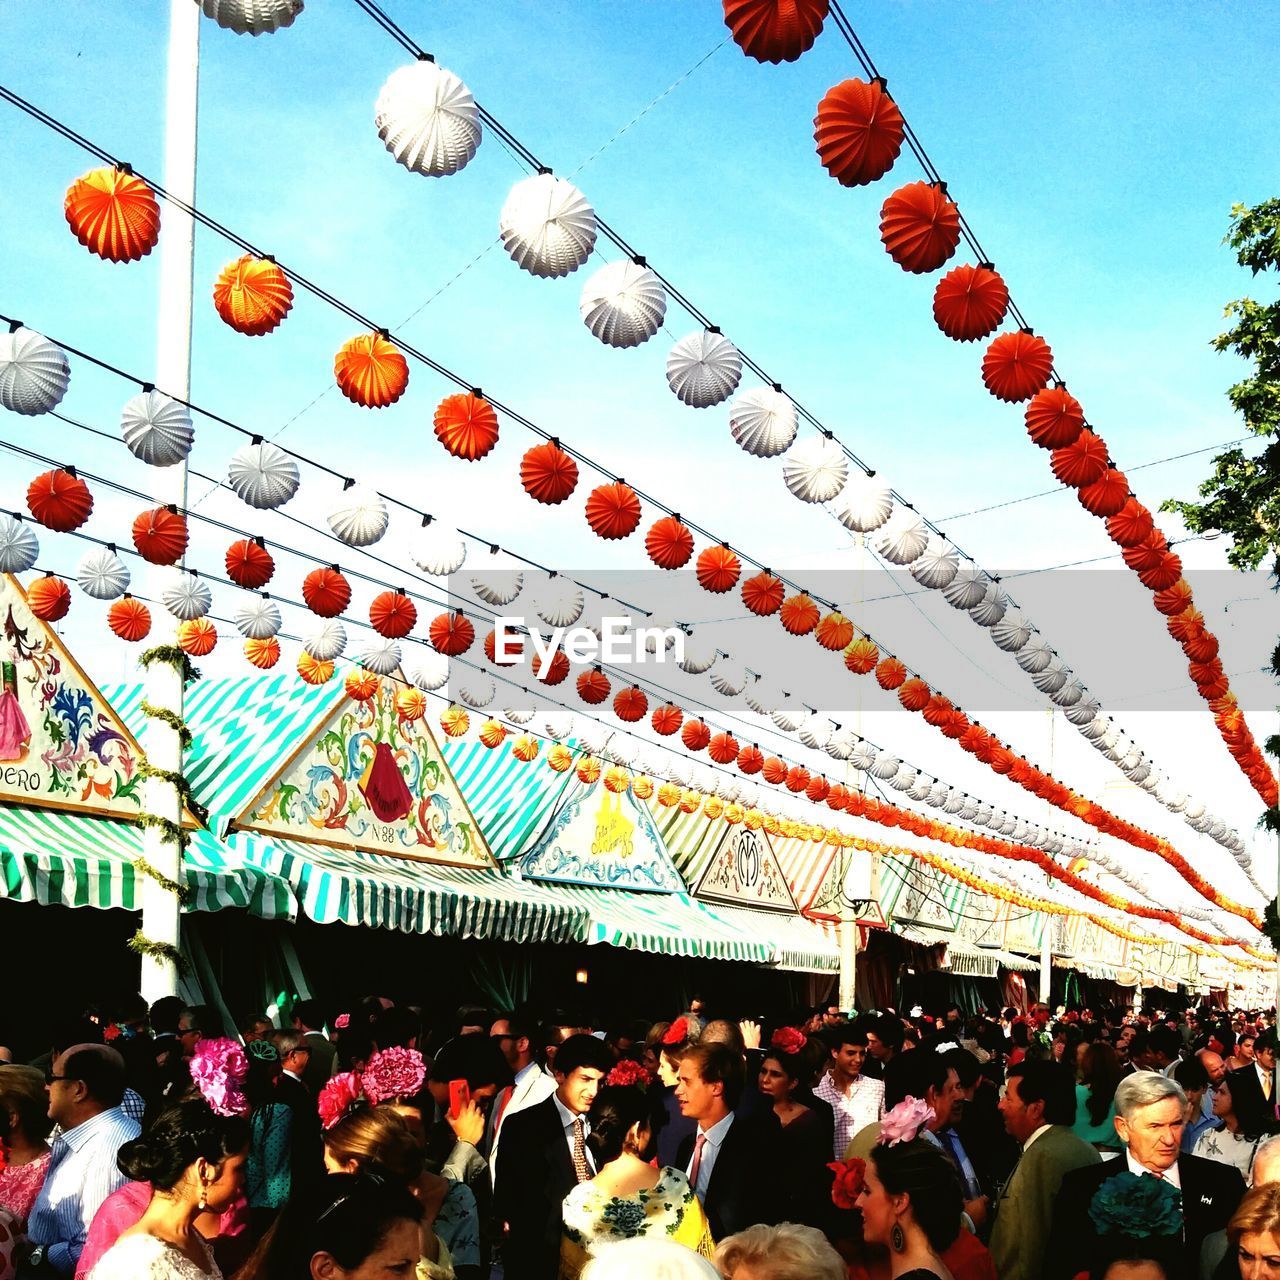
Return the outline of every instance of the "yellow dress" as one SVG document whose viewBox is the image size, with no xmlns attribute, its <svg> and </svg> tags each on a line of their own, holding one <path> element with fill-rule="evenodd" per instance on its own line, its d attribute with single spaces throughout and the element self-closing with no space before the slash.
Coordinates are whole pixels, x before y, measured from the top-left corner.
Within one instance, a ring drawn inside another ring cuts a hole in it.
<svg viewBox="0 0 1280 1280">
<path fill-rule="evenodd" d="M 570 1192 L 564 1201 L 559 1280 L 576 1280 L 598 1244 L 643 1237 L 669 1238 L 710 1259 L 715 1249 L 704 1211 L 682 1171 L 669 1167 L 661 1168 L 656 1185 L 625 1197 L 609 1196 L 597 1188 L 593 1180 L 580 1184 Z"/>
</svg>

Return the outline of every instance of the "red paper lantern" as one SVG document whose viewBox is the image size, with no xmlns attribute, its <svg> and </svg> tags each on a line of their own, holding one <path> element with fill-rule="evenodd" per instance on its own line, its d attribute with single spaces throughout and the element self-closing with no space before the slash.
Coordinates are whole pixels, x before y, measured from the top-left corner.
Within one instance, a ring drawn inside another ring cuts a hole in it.
<svg viewBox="0 0 1280 1280">
<path fill-rule="evenodd" d="M 1173 551 L 1166 549 L 1153 567 L 1139 571 L 1138 576 L 1143 585 L 1153 592 L 1157 592 L 1171 588 L 1182 578 L 1182 563 L 1180 557 Z"/>
<path fill-rule="evenodd" d="M 343 395 L 361 407 L 380 408 L 394 403 L 404 394 L 409 378 L 408 366 L 404 357 L 390 340 L 378 333 L 357 335 L 345 343 L 335 356 L 334 367 L 335 379 Z"/>
<path fill-rule="evenodd" d="M 225 266 L 214 285 L 213 299 L 216 310 L 225 323 L 238 332 L 248 336 L 262 336 L 272 331 L 281 323 L 293 305 L 293 292 L 289 279 L 275 262 L 246 255 Z"/>
<path fill-rule="evenodd" d="M 800 593 L 785 600 L 781 607 L 780 620 L 783 626 L 790 634 L 799 636 L 809 634 L 817 626 L 820 616 L 819 608 L 806 593 Z"/>
<path fill-rule="evenodd" d="M 940 727 L 946 723 L 954 709 L 953 704 L 943 695 L 934 693 L 930 698 L 923 711 L 922 718 L 933 727 Z"/>
<path fill-rule="evenodd" d="M 611 687 L 611 683 L 605 674 L 596 668 L 579 674 L 576 684 L 579 697 L 585 702 L 591 705 L 597 705 L 601 703 L 608 697 Z"/>
<path fill-rule="evenodd" d="M 930 701 L 932 696 L 932 692 L 926 682 L 917 677 L 912 677 L 904 682 L 898 690 L 899 703 L 907 710 L 917 712 L 923 711 Z"/>
<path fill-rule="evenodd" d="M 831 651 L 843 650 L 851 643 L 854 633 L 854 627 L 851 621 L 837 610 L 821 618 L 816 628 L 815 639 L 820 646 Z"/>
<path fill-rule="evenodd" d="M 226 550 L 225 561 L 227 575 L 234 583 L 248 590 L 256 590 L 266 585 L 274 574 L 275 565 L 273 558 L 261 543 L 254 539 L 243 539 L 235 542 Z"/>
<path fill-rule="evenodd" d="M 1052 369 L 1052 353 L 1048 344 L 1041 337 L 1025 331 L 1019 330 L 1000 335 L 991 342 L 984 356 L 982 367 L 983 381 L 989 391 L 999 399 L 1010 402 L 1027 400 L 1047 385 Z"/>
<path fill-rule="evenodd" d="M 178 646 L 185 652 L 194 657 L 204 657 L 216 647 L 218 635 L 214 624 L 207 616 L 183 621 L 179 625 L 177 635 Z"/>
<path fill-rule="evenodd" d="M 633 685 L 618 692 L 613 701 L 614 712 L 619 719 L 627 723 L 633 723 L 641 719 L 648 711 L 648 698 L 639 687 Z"/>
<path fill-rule="evenodd" d="M 899 689 L 907 677 L 907 670 L 904 664 L 895 657 L 890 656 L 880 660 L 876 667 L 875 672 L 877 681 L 882 688 L 886 690 Z"/>
<path fill-rule="evenodd" d="M 522 459 L 520 473 L 522 486 L 531 498 L 546 505 L 555 505 L 565 501 L 573 492 L 578 482 L 578 466 L 575 460 L 554 441 L 548 441 L 527 450 Z"/>
<path fill-rule="evenodd" d="M 819 103 L 814 124 L 818 156 L 825 169 L 844 186 L 855 187 L 876 181 L 891 168 L 900 151 L 904 132 L 904 122 L 899 110 L 880 82 L 868 83 L 856 78 L 846 80 L 830 89 Z"/>
<path fill-rule="evenodd" d="M 149 609 L 143 602 L 127 595 L 112 603 L 108 611 L 108 625 L 115 635 L 126 642 L 135 643 L 146 637 L 150 632 L 152 621 Z"/>
<path fill-rule="evenodd" d="M 468 461 L 483 458 L 493 449 L 499 439 L 499 425 L 496 413 L 488 402 L 474 393 L 468 392 L 445 397 L 436 408 L 433 427 L 438 440 L 454 456 Z"/>
<path fill-rule="evenodd" d="M 719 594 L 731 590 L 738 582 L 741 572 L 741 563 L 738 556 L 725 545 L 707 547 L 698 557 L 696 569 L 699 584 L 706 591 Z"/>
<path fill-rule="evenodd" d="M 1207 662 L 1217 657 L 1219 650 L 1219 642 L 1215 636 L 1207 632 L 1200 632 L 1189 636 L 1182 644 L 1182 648 L 1188 659 L 1194 662 Z"/>
<path fill-rule="evenodd" d="M 677 705 L 667 703 L 655 708 L 651 718 L 651 724 L 655 732 L 662 736 L 669 736 L 678 731 L 684 720 L 683 712 Z"/>
<path fill-rule="evenodd" d="M 412 600 L 400 591 L 386 590 L 377 595 L 371 603 L 369 613 L 370 623 L 379 634 L 390 639 L 399 639 L 409 634 L 417 620 L 417 610 Z"/>
<path fill-rule="evenodd" d="M 188 543 L 188 530 L 186 518 L 164 506 L 138 514 L 132 525 L 132 535 L 135 546 L 142 558 L 155 565 L 172 565 L 177 563 L 186 551 Z"/>
<path fill-rule="evenodd" d="M 762 616 L 771 615 L 781 607 L 785 594 L 785 589 L 781 579 L 765 571 L 756 574 L 743 583 L 741 593 L 744 605 L 753 613 Z"/>
<path fill-rule="evenodd" d="M 789 769 L 786 779 L 786 785 L 789 791 L 797 793 L 805 790 L 809 783 L 811 775 L 807 769 L 798 765 Z"/>
<path fill-rule="evenodd" d="M 311 611 L 321 617 L 335 617 L 342 613 L 350 603 L 351 591 L 349 582 L 336 566 L 316 568 L 307 574 L 303 581 L 302 590 L 305 603 Z"/>
<path fill-rule="evenodd" d="M 1151 512 L 1135 497 L 1129 497 L 1122 508 L 1107 519 L 1107 533 L 1111 540 L 1123 548 L 1137 547 L 1149 537 L 1153 529 L 1153 518 Z"/>
<path fill-rule="evenodd" d="M 27 493 L 27 505 L 34 519 L 55 532 L 70 532 L 84 524 L 93 510 L 93 498 L 85 482 L 69 469 L 54 469 L 38 475 L 30 484 Z"/>
<path fill-rule="evenodd" d="M 702 751 L 709 745 L 711 734 L 709 727 L 699 719 L 694 719 L 685 722 L 681 732 L 682 741 L 687 749 L 691 751 Z"/>
<path fill-rule="evenodd" d="M 788 773 L 788 767 L 779 757 L 771 756 L 764 761 L 762 768 L 762 774 L 764 781 L 770 785 L 777 785 L 785 780 Z"/>
<path fill-rule="evenodd" d="M 71 601 L 70 589 L 63 580 L 54 576 L 43 576 L 32 581 L 26 589 L 27 604 L 31 611 L 37 618 L 47 622 L 58 621 L 67 614 Z"/>
<path fill-rule="evenodd" d="M 847 669 L 854 674 L 866 674 L 876 667 L 879 657 L 878 649 L 875 643 L 865 636 L 852 641 L 846 648 L 844 654 L 844 662 Z"/>
<path fill-rule="evenodd" d="M 763 754 L 756 745 L 747 745 L 740 749 L 737 760 L 737 766 L 741 772 L 749 776 L 758 773 L 762 769 L 764 761 Z"/>
<path fill-rule="evenodd" d="M 953 255 L 960 236 L 958 207 L 948 198 L 942 186 L 918 181 L 907 184 L 888 197 L 882 206 L 880 228 L 882 241 L 893 260 L 910 273 L 921 274 L 934 271 Z"/>
<path fill-rule="evenodd" d="M 684 566 L 692 555 L 694 543 L 692 535 L 688 528 L 675 516 L 664 516 L 654 522 L 646 534 L 645 543 L 646 552 L 654 563 L 664 570 L 675 570 Z"/>
<path fill-rule="evenodd" d="M 562 650 L 556 650 L 549 664 L 543 664 L 540 660 L 534 659 L 534 671 L 537 678 L 543 683 L 549 686 L 554 686 L 562 683 L 569 673 L 570 669 L 569 660 Z"/>
<path fill-rule="evenodd" d="M 458 656 L 466 652 L 475 640 L 475 631 L 472 623 L 462 612 L 445 612 L 436 616 L 429 625 L 428 636 L 431 644 L 441 654 L 448 657 Z"/>
<path fill-rule="evenodd" d="M 641 514 L 640 503 L 633 489 L 623 481 L 601 485 L 592 491 L 586 505 L 586 518 L 593 531 L 600 537 L 607 540 L 616 540 L 628 537 L 637 528 Z"/>
<path fill-rule="evenodd" d="M 820 775 L 812 775 L 805 789 L 805 794 L 808 800 L 815 803 L 821 803 L 826 800 L 831 788 L 829 782 Z"/>
<path fill-rule="evenodd" d="M 1174 616 L 1181 613 L 1193 604 L 1193 595 L 1191 587 L 1184 578 L 1180 578 L 1169 587 L 1156 591 L 1153 596 L 1153 604 L 1158 611 L 1167 616 Z"/>
<path fill-rule="evenodd" d="M 726 732 L 719 732 L 712 736 L 708 745 L 708 755 L 716 764 L 727 765 L 736 761 L 740 750 L 740 745 L 732 735 Z"/>
<path fill-rule="evenodd" d="M 155 194 L 141 179 L 118 168 L 104 167 L 87 172 L 69 187 L 64 200 L 64 214 L 73 233 L 82 245 L 104 260 L 116 262 L 136 261 L 149 253 L 159 240 L 160 210 Z"/>
<path fill-rule="evenodd" d="M 1230 687 L 1228 678 L 1224 672 L 1219 671 L 1217 674 L 1202 682 L 1197 682 L 1197 688 L 1203 698 L 1207 701 L 1212 701 L 1223 696 L 1228 692 Z M 1265 779 L 1267 774 L 1260 775 Z"/>
<path fill-rule="evenodd" d="M 273 668 L 279 661 L 281 654 L 281 645 L 275 636 L 259 639 L 249 638 L 244 641 L 243 650 L 245 657 L 254 667 L 264 670 Z"/>
<path fill-rule="evenodd" d="M 1209 684 L 1223 676 L 1223 666 L 1220 659 L 1215 656 L 1203 661 L 1193 660 L 1189 662 L 1188 668 L 1191 679 L 1198 686 Z"/>
<path fill-rule="evenodd" d="M 1154 527 L 1152 532 L 1145 540 L 1122 551 L 1122 557 L 1127 567 L 1137 573 L 1154 568 L 1160 563 L 1168 548 L 1164 534 Z"/>
<path fill-rule="evenodd" d="M 945 335 L 957 341 L 966 342 L 981 339 L 995 332 L 1005 317 L 1009 300 L 1008 290 L 1000 274 L 986 266 L 973 266 L 965 264 L 955 267 L 941 278 L 935 290 L 933 308 L 934 320 Z"/>
<path fill-rule="evenodd" d="M 846 808 L 848 800 L 848 790 L 841 784 L 837 783 L 830 786 L 826 796 L 825 801 L 828 807 L 836 811 L 842 811 Z"/>
<path fill-rule="evenodd" d="M 1092 484 L 1103 477 L 1108 469 L 1108 449 L 1104 440 L 1087 428 L 1081 431 L 1073 443 L 1053 451 L 1051 458 L 1051 468 L 1056 478 L 1064 485 L 1077 489 Z"/>
<path fill-rule="evenodd" d="M 1063 387 L 1054 386 L 1045 388 L 1035 394 L 1026 407 L 1025 420 L 1028 433 L 1035 444 L 1042 448 L 1053 450 L 1070 445 L 1084 428 L 1085 419 L 1081 404 Z"/>
<path fill-rule="evenodd" d="M 828 12 L 829 0 L 723 0 L 724 19 L 736 44 L 749 56 L 761 62 L 777 63 L 794 61 L 810 48 L 821 30 Z"/>
<path fill-rule="evenodd" d="M 1096 481 L 1079 489 L 1077 496 L 1082 506 L 1093 515 L 1106 519 L 1112 517 L 1122 510 L 1130 495 L 1127 477 L 1112 466 Z"/>
<path fill-rule="evenodd" d="M 485 636 L 482 647 L 487 660 L 494 665 L 513 666 L 518 664 L 519 659 L 513 658 L 507 658 L 500 662 L 496 655 L 496 629 L 491 629 Z"/>
</svg>

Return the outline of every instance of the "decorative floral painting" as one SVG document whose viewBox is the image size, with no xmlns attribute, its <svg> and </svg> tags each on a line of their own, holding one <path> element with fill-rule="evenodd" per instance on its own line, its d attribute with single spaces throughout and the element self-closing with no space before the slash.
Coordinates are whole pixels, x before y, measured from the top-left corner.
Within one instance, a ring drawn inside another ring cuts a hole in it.
<svg viewBox="0 0 1280 1280">
<path fill-rule="evenodd" d="M 713 854 L 693 895 L 701 900 L 792 913 L 798 910 L 766 832 L 748 830 L 744 825 L 726 826 L 724 836 Z"/>
</svg>

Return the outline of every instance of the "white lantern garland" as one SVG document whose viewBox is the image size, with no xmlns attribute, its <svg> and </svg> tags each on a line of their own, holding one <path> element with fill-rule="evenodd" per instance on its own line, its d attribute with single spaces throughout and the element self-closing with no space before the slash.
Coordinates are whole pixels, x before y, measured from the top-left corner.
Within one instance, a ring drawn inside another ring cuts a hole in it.
<svg viewBox="0 0 1280 1280">
<path fill-rule="evenodd" d="M 536 174 L 518 181 L 511 189 L 501 211 L 499 229 L 503 246 L 516 264 L 533 275 L 545 278 L 558 278 L 569 274 L 585 263 L 593 250 L 597 235 L 596 213 L 578 188 L 566 180 L 550 174 Z"/>
<path fill-rule="evenodd" d="M 475 155 L 482 138 L 480 115 L 472 93 L 456 74 L 423 59 L 396 70 L 384 83 L 375 106 L 375 128 L 387 149 L 406 169 L 430 177 L 448 176 L 461 170 Z"/>
<path fill-rule="evenodd" d="M 180 463 L 189 455 L 194 439 L 194 430 L 189 412 L 185 406 L 156 390 L 150 390 L 133 397 L 124 406 L 121 419 L 121 433 L 126 446 L 135 457 L 147 464 L 159 467 L 168 467 Z"/>
<path fill-rule="evenodd" d="M 666 365 L 666 376 L 670 389 L 684 403 L 696 408 L 706 408 L 722 403 L 736 390 L 742 375 L 742 358 L 734 345 L 715 329 L 695 330 L 678 341 L 669 352 Z"/>
<path fill-rule="evenodd" d="M 661 282 L 653 271 L 642 263 L 628 259 L 620 259 L 601 268 L 585 282 L 580 299 L 580 314 L 587 327 L 599 341 L 616 348 L 630 348 L 641 344 L 653 336 L 661 326 L 666 314 L 666 294 Z"/>
<path fill-rule="evenodd" d="M 70 370 L 66 355 L 56 344 L 34 331 L 21 326 L 9 332 L 0 332 L 0 406 L 18 414 L 33 416 L 49 412 L 61 402 L 69 386 Z"/>
</svg>

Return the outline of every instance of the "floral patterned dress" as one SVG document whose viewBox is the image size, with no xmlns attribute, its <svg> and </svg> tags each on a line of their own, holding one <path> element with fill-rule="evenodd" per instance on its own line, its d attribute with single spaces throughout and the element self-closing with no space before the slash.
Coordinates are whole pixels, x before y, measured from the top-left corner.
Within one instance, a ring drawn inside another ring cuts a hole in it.
<svg viewBox="0 0 1280 1280">
<path fill-rule="evenodd" d="M 607 1196 L 591 1181 L 577 1185 L 565 1199 L 562 1212 L 564 1227 L 562 1238 L 559 1280 L 576 1280 L 598 1244 L 648 1236 L 671 1239 L 710 1259 L 715 1249 L 706 1217 L 683 1172 L 671 1167 L 663 1167 L 655 1185 L 625 1197 Z"/>
<path fill-rule="evenodd" d="M 0 1166 L 0 1209 L 6 1210 L 14 1216 L 20 1229 L 24 1229 L 32 1207 L 42 1187 L 49 1168 L 51 1152 L 47 1150 L 28 1164 Z"/>
</svg>

